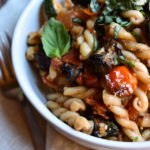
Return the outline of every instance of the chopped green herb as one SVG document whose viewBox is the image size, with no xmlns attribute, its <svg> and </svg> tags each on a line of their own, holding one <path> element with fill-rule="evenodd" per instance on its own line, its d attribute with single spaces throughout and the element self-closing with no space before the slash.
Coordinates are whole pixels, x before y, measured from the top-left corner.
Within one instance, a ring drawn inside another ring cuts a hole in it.
<svg viewBox="0 0 150 150">
<path fill-rule="evenodd" d="M 138 137 L 135 137 L 133 140 L 133 142 L 137 142 L 138 141 Z"/>
<path fill-rule="evenodd" d="M 134 38 L 136 38 L 138 42 L 142 42 L 141 38 L 137 33 L 133 32 L 131 32 L 132 35 L 136 37 Z"/>
<path fill-rule="evenodd" d="M 44 50 L 47 56 L 51 58 L 57 57 L 60 58 L 66 53 L 67 53 L 70 48 L 70 37 L 63 24 L 55 19 L 56 18 L 51 18 L 46 25 L 43 30 L 42 34 L 42 38 L 41 38 Z"/>
<path fill-rule="evenodd" d="M 84 22 L 79 18 L 74 18 L 73 17 L 72 22 L 77 23 L 81 24 L 79 25 L 84 25 Z"/>
<path fill-rule="evenodd" d="M 118 56 L 117 59 L 118 63 L 120 63 L 126 65 L 128 65 L 126 66 L 133 68 L 131 67 L 135 67 L 133 63 L 131 62 L 133 61 L 129 61 L 124 58 L 124 56 Z"/>
<path fill-rule="evenodd" d="M 95 13 L 99 12 L 102 6 L 98 3 L 98 0 L 91 0 L 90 4 L 90 8 L 93 13 Z"/>
<path fill-rule="evenodd" d="M 118 38 L 118 34 L 121 28 L 121 26 L 116 26 L 114 30 L 114 38 L 118 39 L 116 38 Z"/>
<path fill-rule="evenodd" d="M 96 52 L 97 51 L 99 47 L 97 38 L 98 37 L 94 36 L 94 52 Z"/>
<path fill-rule="evenodd" d="M 53 5 L 53 4 L 52 0 L 44 0 L 44 8 L 46 15 L 48 19 L 51 17 L 56 17 L 57 15 L 57 13 Z"/>
<path fill-rule="evenodd" d="M 101 26 L 108 25 L 113 22 L 117 23 L 126 28 L 129 28 L 130 27 L 132 23 L 127 19 L 122 18 L 120 15 L 120 11 L 133 10 L 142 10 L 142 7 L 141 6 L 137 6 L 134 4 L 134 0 L 106 0 L 105 3 L 105 5 L 102 16 L 98 17 L 95 24 L 97 25 L 94 25 L 100 28 Z"/>
</svg>

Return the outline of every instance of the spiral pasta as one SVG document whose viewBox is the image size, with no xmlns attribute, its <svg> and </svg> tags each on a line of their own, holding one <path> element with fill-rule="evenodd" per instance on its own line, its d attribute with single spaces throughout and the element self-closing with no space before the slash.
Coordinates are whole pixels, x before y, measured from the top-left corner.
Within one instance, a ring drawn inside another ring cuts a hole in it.
<svg viewBox="0 0 150 150">
<path fill-rule="evenodd" d="M 121 14 L 122 16 L 129 19 L 133 24 L 138 25 L 142 23 L 143 21 L 144 23 L 145 18 L 141 12 L 137 10 L 129 10 L 127 11 L 123 11 Z"/>
<path fill-rule="evenodd" d="M 90 30 L 85 30 L 83 35 L 81 39 L 81 37 L 77 37 L 80 39 L 77 39 L 78 46 L 79 44 L 80 46 L 80 60 L 84 60 L 88 58 L 92 53 L 94 49 L 94 36 L 88 31 Z"/>
<path fill-rule="evenodd" d="M 47 75 L 47 79 L 51 81 L 54 81 L 55 80 L 57 76 L 57 72 L 55 68 L 51 65 L 50 64 L 49 70 L 49 74 Z"/>
<path fill-rule="evenodd" d="M 104 90 L 103 93 L 103 99 L 104 103 L 108 108 L 109 110 L 115 114 L 115 118 L 118 123 L 119 124 L 121 125 L 125 134 L 132 140 L 136 137 L 138 137 L 138 141 L 143 141 L 143 139 L 139 131 L 138 127 L 135 122 L 129 120 L 128 112 L 127 111 L 123 106 L 121 103 L 121 99 L 118 97 L 110 94 L 108 91 Z"/>
<path fill-rule="evenodd" d="M 136 75 L 136 76 L 138 79 L 139 80 L 145 84 L 145 86 L 146 84 L 149 90 L 150 87 L 150 76 L 148 70 L 144 64 L 138 61 L 133 61 L 134 67 L 133 69 Z"/>
<path fill-rule="evenodd" d="M 115 29 L 115 28 L 119 26 L 120 28 L 120 29 L 117 36 L 118 39 L 122 39 L 127 40 L 136 41 L 136 39 L 132 34 L 128 32 L 122 27 L 118 24 L 116 23 L 111 23 L 109 26 L 108 34 L 112 36 L 113 37 L 114 37 Z"/>
<path fill-rule="evenodd" d="M 30 45 L 40 44 L 41 40 L 41 34 L 38 32 L 31 32 L 28 37 L 27 44 Z"/>
<path fill-rule="evenodd" d="M 148 140 L 149 140 L 150 136 L 150 129 L 147 129 L 142 132 L 142 136 L 145 141 Z"/>
<path fill-rule="evenodd" d="M 134 108 L 140 112 L 144 112 L 147 111 L 148 107 L 148 100 L 147 96 L 143 90 L 141 88 L 137 87 L 135 91 L 134 92 L 134 93 L 137 97 L 134 99 L 133 104 Z"/>
<path fill-rule="evenodd" d="M 93 88 L 90 88 L 90 89 L 83 86 L 78 86 L 74 87 L 64 87 L 64 95 L 67 96 L 71 96 L 77 98 L 84 99 L 95 94 L 96 92 L 97 91 Z"/>
<path fill-rule="evenodd" d="M 148 45 L 140 43 L 136 43 L 138 42 L 123 39 L 121 41 L 125 49 L 131 51 L 135 53 L 137 57 L 143 60 L 149 60 L 150 58 L 150 47 Z"/>
<path fill-rule="evenodd" d="M 54 101 L 58 103 L 63 104 L 64 107 L 71 110 L 71 111 L 76 112 L 80 110 L 83 111 L 86 109 L 86 105 L 85 104 L 81 99 L 75 98 L 71 98 L 67 97 L 60 93 L 50 93 L 52 94 L 48 94 L 47 97 L 48 100 Z"/>
<path fill-rule="evenodd" d="M 147 127 L 150 127 L 150 114 L 146 114 L 142 119 L 140 119 L 139 123 L 140 127 L 145 127 L 143 128 Z"/>
<path fill-rule="evenodd" d="M 83 131 L 87 133 L 89 133 L 87 132 L 91 133 L 91 131 L 93 128 L 93 123 L 90 121 L 89 121 L 85 118 L 79 115 L 78 113 L 70 111 L 60 105 L 56 102 L 52 101 L 48 101 L 47 103 L 47 107 L 53 112 L 55 116 L 59 117 L 63 122 L 67 122 L 69 124 L 67 125 L 73 126 L 75 130 L 79 131 Z"/>
</svg>

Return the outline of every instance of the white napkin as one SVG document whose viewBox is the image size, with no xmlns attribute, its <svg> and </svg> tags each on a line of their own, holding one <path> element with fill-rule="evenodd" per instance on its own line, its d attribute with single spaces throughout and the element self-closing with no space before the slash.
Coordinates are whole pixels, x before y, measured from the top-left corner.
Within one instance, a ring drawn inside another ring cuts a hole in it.
<svg viewBox="0 0 150 150">
<path fill-rule="evenodd" d="M 31 142 L 31 139 L 26 126 L 25 125 L 24 121 L 22 118 L 22 114 L 21 109 L 17 101 L 14 101 L 2 98 L 0 93 L 0 150 L 33 150 L 33 146 Z M 6 31 L 8 32 L 10 36 L 12 36 L 17 21 L 21 13 L 30 0 L 8 0 L 6 4 L 0 9 L 0 19 L 1 17 L 0 26 L 0 31 Z M 88 150 L 88 149 L 77 144 L 71 141 L 56 131 L 47 123 L 46 140 L 46 150 Z M 99 148 L 99 150 L 103 150 L 105 149 L 103 148 Z"/>
</svg>

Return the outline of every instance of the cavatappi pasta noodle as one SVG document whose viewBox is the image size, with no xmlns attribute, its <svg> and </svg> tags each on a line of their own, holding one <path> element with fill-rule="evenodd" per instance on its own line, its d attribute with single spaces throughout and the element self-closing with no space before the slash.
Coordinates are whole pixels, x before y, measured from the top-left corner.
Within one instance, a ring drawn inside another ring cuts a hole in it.
<svg viewBox="0 0 150 150">
<path fill-rule="evenodd" d="M 64 4 L 60 4 L 55 0 L 45 0 L 43 5 L 45 21 L 39 30 L 29 33 L 27 41 L 28 48 L 26 54 L 26 58 L 36 67 L 43 82 L 49 91 L 46 96 L 47 100 L 47 106 L 54 115 L 74 129 L 97 137 L 109 140 L 140 142 L 150 140 L 150 72 L 150 14 L 149 1 L 145 1 L 133 0 L 129 1 L 115 0 L 66 0 Z"/>
</svg>

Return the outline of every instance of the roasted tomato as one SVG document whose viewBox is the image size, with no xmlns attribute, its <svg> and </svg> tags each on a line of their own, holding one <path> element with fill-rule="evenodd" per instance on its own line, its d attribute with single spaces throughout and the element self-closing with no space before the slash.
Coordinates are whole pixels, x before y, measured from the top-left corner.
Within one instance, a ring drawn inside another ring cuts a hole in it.
<svg viewBox="0 0 150 150">
<path fill-rule="evenodd" d="M 101 87 L 100 82 L 99 82 L 97 77 L 93 75 L 87 74 L 83 74 L 79 76 L 76 80 L 79 85 L 84 85 L 95 88 L 100 88 Z"/>
<path fill-rule="evenodd" d="M 133 93 L 133 92 L 136 88 L 137 84 L 137 78 L 131 73 L 127 67 L 123 66 L 118 66 L 120 67 L 117 67 L 111 70 L 108 75 L 105 76 L 107 83 L 107 84 L 110 89 L 115 95 L 122 96 L 127 96 Z"/>
</svg>

